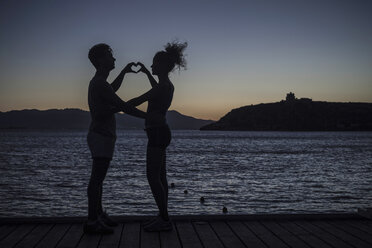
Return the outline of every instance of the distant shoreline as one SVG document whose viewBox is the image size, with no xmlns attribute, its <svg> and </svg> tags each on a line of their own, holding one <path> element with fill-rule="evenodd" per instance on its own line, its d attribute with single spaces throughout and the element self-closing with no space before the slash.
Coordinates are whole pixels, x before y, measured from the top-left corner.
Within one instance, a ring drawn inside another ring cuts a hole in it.
<svg viewBox="0 0 372 248">
<path fill-rule="evenodd" d="M 224 116 L 218 121 L 201 127 L 201 130 L 246 131 L 372 131 L 372 103 L 356 103 L 352 102 L 348 103 L 313 101 L 309 98 L 296 99 L 293 93 L 288 93 L 286 99 L 279 102 L 271 103 L 264 103 L 256 105 L 245 106 L 232 110 Z"/>
</svg>

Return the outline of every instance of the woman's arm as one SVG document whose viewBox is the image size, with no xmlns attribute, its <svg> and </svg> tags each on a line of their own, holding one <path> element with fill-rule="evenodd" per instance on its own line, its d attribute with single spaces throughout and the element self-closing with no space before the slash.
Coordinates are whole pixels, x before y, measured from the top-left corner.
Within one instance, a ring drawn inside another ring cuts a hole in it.
<svg viewBox="0 0 372 248">
<path fill-rule="evenodd" d="M 145 102 L 150 100 L 151 99 L 156 95 L 157 87 L 155 88 L 153 88 L 147 92 L 142 95 L 132 99 L 126 102 L 129 104 L 133 106 L 137 106 Z"/>
<path fill-rule="evenodd" d="M 149 80 L 152 87 L 156 87 L 154 86 L 158 85 L 158 83 L 154 78 L 148 69 L 140 62 L 139 62 L 136 64 L 141 66 L 141 68 L 142 69 L 138 70 L 146 74 Z"/>
</svg>

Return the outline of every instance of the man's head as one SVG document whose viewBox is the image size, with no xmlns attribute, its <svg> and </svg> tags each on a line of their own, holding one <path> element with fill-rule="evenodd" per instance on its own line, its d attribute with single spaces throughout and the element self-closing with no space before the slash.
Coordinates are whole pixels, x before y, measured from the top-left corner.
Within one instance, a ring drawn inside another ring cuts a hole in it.
<svg viewBox="0 0 372 248">
<path fill-rule="evenodd" d="M 88 57 L 91 62 L 98 71 L 98 69 L 111 70 L 115 68 L 115 59 L 112 54 L 112 49 L 107 44 L 101 43 L 100 44 L 94 45 L 89 51 Z"/>
</svg>

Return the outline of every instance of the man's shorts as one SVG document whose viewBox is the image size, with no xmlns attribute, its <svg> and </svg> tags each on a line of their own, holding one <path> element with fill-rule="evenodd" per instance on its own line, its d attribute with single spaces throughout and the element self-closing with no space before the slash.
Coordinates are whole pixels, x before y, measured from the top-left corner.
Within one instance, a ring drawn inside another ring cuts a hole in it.
<svg viewBox="0 0 372 248">
<path fill-rule="evenodd" d="M 91 131 L 89 131 L 87 138 L 88 145 L 92 156 L 92 158 L 107 158 L 112 159 L 114 151 L 115 145 L 116 137 L 111 137 L 107 136 Z"/>
<path fill-rule="evenodd" d="M 148 147 L 154 147 L 165 148 L 170 144 L 171 138 L 171 133 L 170 129 L 168 125 L 163 126 L 155 127 L 150 127 L 145 129 L 147 134 L 148 140 Z"/>
</svg>

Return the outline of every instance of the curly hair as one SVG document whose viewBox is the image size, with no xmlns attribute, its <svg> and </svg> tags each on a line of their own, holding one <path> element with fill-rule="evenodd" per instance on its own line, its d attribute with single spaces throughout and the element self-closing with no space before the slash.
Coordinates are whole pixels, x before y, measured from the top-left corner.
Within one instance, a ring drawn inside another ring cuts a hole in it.
<svg viewBox="0 0 372 248">
<path fill-rule="evenodd" d="M 98 59 L 102 57 L 108 52 L 112 53 L 112 50 L 110 46 L 104 43 L 100 43 L 95 45 L 89 50 L 88 57 L 89 59 L 96 69 L 98 66 Z"/>
<path fill-rule="evenodd" d="M 182 68 L 186 69 L 186 62 L 185 58 L 184 51 L 188 45 L 188 43 L 186 42 L 182 43 L 175 41 L 168 43 L 165 47 L 165 51 L 160 51 L 154 56 L 157 56 L 161 61 L 161 62 L 166 64 L 168 68 L 168 72 L 172 71 L 176 68 L 180 69 Z"/>
</svg>

